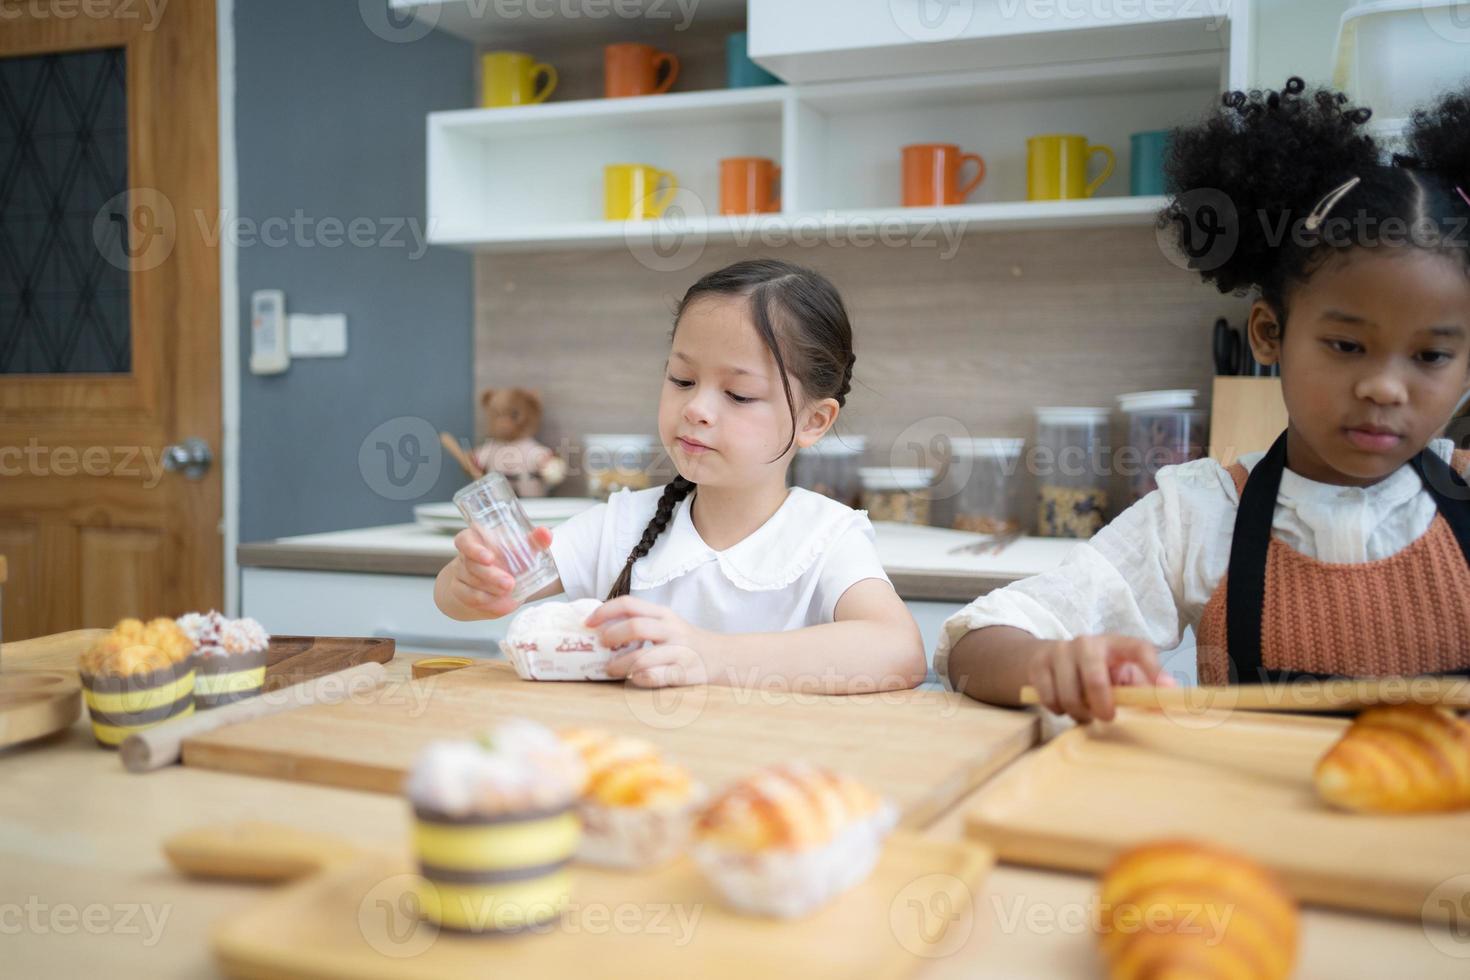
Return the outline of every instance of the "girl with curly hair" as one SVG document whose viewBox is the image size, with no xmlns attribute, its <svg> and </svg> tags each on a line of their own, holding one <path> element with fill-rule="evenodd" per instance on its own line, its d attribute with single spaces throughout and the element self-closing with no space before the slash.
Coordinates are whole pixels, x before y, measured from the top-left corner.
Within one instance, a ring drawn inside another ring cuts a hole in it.
<svg viewBox="0 0 1470 980">
<path fill-rule="evenodd" d="M 1177 646 L 1185 627 L 1195 627 L 1199 682 L 1259 684 L 1313 677 L 1466 673 L 1470 666 L 1470 490 L 1462 478 L 1470 459 L 1439 435 L 1470 386 L 1470 88 L 1448 94 L 1413 116 L 1406 152 L 1387 160 L 1363 129 L 1370 113 L 1333 91 L 1311 91 L 1294 77 L 1279 91 L 1225 94 L 1221 108 L 1198 124 L 1175 130 L 1166 170 L 1172 201 L 1160 219 L 1172 223 L 1193 270 L 1222 292 L 1252 292 L 1247 338 L 1258 362 L 1279 365 L 1289 425 L 1267 453 L 1245 454 L 1229 468 L 1207 458 L 1160 471 L 1157 489 L 1076 550 L 1061 568 L 979 598 L 946 623 L 934 666 L 954 687 L 985 701 L 1015 705 L 1022 684 L 1034 685 L 1044 706 L 1080 721 L 1114 717 L 1113 684 L 1174 682 L 1161 670 L 1157 650 Z"/>
<path fill-rule="evenodd" d="M 808 693 L 842 693 L 909 688 L 923 681 L 927 665 L 917 625 L 889 581 L 876 554 L 874 531 L 865 514 L 814 492 L 785 485 L 795 449 L 813 445 L 833 427 L 849 391 L 855 359 L 851 327 L 841 297 L 829 281 L 815 272 L 776 260 L 752 260 L 712 272 L 691 286 L 677 307 L 658 411 L 658 430 L 679 475 L 665 487 L 622 492 L 551 531 L 538 527 L 534 540 L 552 553 L 560 579 L 537 596 L 606 597 L 588 621 L 608 648 L 627 649 L 609 663 L 608 672 L 640 686 L 710 683 L 747 686 L 786 682 Z M 450 617 L 462 620 L 498 618 L 518 609 L 503 559 L 467 530 L 456 537 L 457 556 L 439 573 L 435 603 Z"/>
</svg>

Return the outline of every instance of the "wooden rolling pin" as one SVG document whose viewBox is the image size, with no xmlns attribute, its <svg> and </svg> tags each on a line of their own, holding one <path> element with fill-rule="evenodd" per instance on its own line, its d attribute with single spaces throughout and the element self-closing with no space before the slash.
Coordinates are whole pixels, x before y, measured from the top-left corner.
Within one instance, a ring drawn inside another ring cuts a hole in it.
<svg viewBox="0 0 1470 980">
<path fill-rule="evenodd" d="M 1440 705 L 1456 709 L 1470 708 L 1470 680 L 1460 677 L 1423 676 L 1416 677 L 1349 678 L 1267 685 L 1240 685 L 1164 687 L 1154 686 L 1113 686 L 1112 691 L 1115 703 L 1120 706 L 1191 710 L 1308 711 L 1338 712 L 1388 704 Z M 1029 685 L 1020 689 L 1021 704 L 1032 705 L 1040 703 L 1037 689 Z"/>
<path fill-rule="evenodd" d="M 182 743 L 188 738 L 228 725 L 263 717 L 309 705 L 338 703 L 371 691 L 382 685 L 386 678 L 385 668 L 378 662 L 369 662 L 292 686 L 279 689 L 152 727 L 129 736 L 120 744 L 119 753 L 124 767 L 132 772 L 146 772 L 171 764 L 180 758 Z"/>
</svg>

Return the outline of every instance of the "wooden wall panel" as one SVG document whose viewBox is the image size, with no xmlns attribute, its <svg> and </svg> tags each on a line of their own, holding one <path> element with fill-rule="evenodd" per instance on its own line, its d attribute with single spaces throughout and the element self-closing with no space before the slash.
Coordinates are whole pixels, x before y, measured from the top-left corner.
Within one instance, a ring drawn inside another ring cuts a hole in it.
<svg viewBox="0 0 1470 980">
<path fill-rule="evenodd" d="M 679 272 L 652 272 L 624 250 L 481 255 L 476 266 L 476 387 L 519 384 L 539 388 L 547 405 L 542 441 L 574 452 L 582 432 L 653 432 L 673 304 L 701 274 L 742 258 L 769 255 L 816 268 L 834 280 L 847 302 L 856 333 L 857 357 L 853 394 L 837 428 L 869 436 L 869 462 L 913 463 L 903 448 L 911 436 L 958 427 L 974 436 L 1034 435 L 1034 409 L 1041 405 L 1109 405 L 1125 391 L 1195 387 L 1207 409 L 1211 385 L 1210 327 L 1217 314 L 1243 322 L 1248 301 L 1221 295 L 1163 258 L 1150 228 L 977 234 L 964 238 L 952 255 L 942 239 L 933 247 L 758 247 L 710 246 L 692 268 Z"/>
</svg>

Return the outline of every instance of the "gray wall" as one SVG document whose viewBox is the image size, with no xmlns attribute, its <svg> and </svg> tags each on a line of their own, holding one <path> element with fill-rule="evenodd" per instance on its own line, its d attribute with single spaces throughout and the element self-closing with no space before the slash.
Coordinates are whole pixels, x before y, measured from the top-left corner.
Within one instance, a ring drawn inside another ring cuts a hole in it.
<svg viewBox="0 0 1470 980">
<path fill-rule="evenodd" d="M 239 214 L 226 217 L 237 230 L 242 364 L 240 540 L 244 542 L 285 535 L 407 521 L 414 502 L 446 500 L 463 481 L 432 440 L 419 448 L 430 461 L 411 471 L 400 450 L 413 450 L 403 437 L 431 436 L 436 428 L 468 436 L 473 426 L 471 258 L 466 253 L 425 246 L 425 116 L 429 111 L 473 105 L 473 45 L 437 31 L 403 44 L 387 41 L 370 31 L 353 0 L 246 0 L 235 5 Z M 346 313 L 350 346 L 347 358 L 295 360 L 283 375 L 258 376 L 248 373 L 250 292 L 264 288 L 283 289 L 289 313 Z M 359 451 L 370 432 L 388 423 L 371 441 L 360 466 Z"/>
</svg>

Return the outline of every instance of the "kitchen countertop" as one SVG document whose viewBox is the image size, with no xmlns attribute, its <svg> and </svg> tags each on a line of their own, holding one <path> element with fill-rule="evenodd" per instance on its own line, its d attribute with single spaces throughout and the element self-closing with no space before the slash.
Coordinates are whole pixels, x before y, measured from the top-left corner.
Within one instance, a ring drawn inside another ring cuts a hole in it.
<svg viewBox="0 0 1470 980">
<path fill-rule="evenodd" d="M 368 847 L 401 848 L 409 832 L 408 812 L 401 798 L 174 766 L 140 776 L 123 771 L 115 754 L 96 748 L 84 716 L 72 729 L 41 742 L 0 753 L 0 770 L 8 792 L 0 795 L 0 862 L 5 868 L 6 973 L 14 976 L 93 975 L 120 977 L 218 976 L 209 948 L 210 925 L 263 899 L 266 886 L 188 880 L 172 872 L 159 849 L 165 837 L 203 824 L 241 820 L 266 820 L 338 836 Z M 961 913 L 950 927 L 966 940 L 944 949 L 916 975 L 924 980 L 1002 976 L 1018 978 L 1096 977 L 1102 972 L 1089 922 L 1097 904 L 1093 878 L 1002 864 L 991 873 L 968 915 Z M 1465 945 L 1437 926 L 1306 908 L 1303 917 L 1298 977 L 1377 978 L 1388 972 L 1418 978 L 1463 977 L 1465 962 L 1444 951 Z M 960 836 L 967 798 L 923 831 L 942 840 Z M 403 655 L 389 665 L 389 677 L 403 678 L 414 655 Z"/>
<path fill-rule="evenodd" d="M 982 538 L 978 535 L 944 529 L 875 521 L 879 556 L 898 593 L 906 600 L 965 602 L 993 589 L 1055 567 L 1077 542 L 1069 539 L 1022 538 L 997 555 L 949 555 L 949 548 Z M 452 535 L 413 524 L 403 524 L 289 537 L 240 545 L 237 552 L 239 566 L 321 571 L 434 576 L 454 554 Z"/>
</svg>

